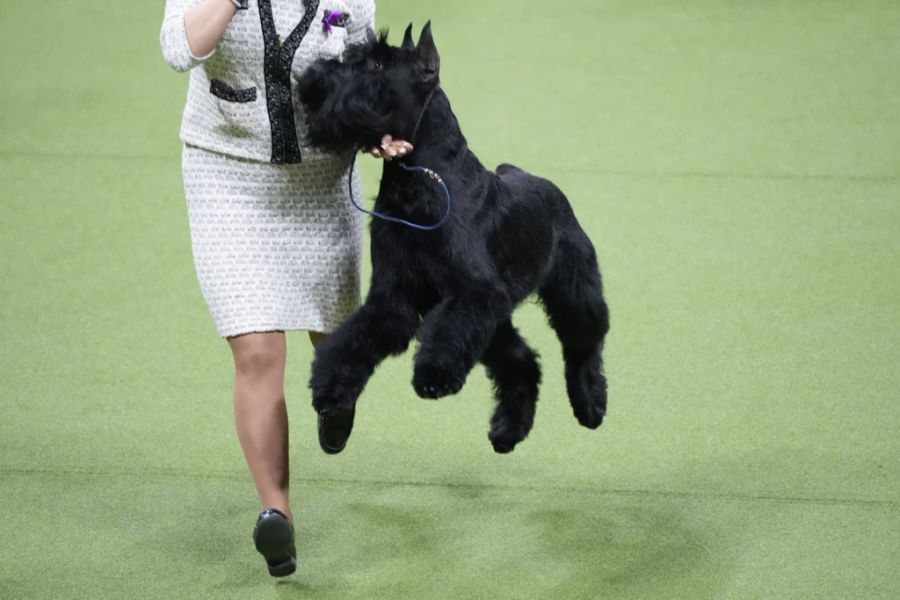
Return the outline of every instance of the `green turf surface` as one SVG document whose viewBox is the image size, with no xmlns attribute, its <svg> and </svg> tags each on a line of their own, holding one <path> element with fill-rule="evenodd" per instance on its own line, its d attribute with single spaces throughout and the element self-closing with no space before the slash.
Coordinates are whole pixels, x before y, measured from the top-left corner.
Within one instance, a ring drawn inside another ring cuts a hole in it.
<svg viewBox="0 0 900 600">
<path fill-rule="evenodd" d="M 289 582 L 273 582 L 248 539 L 258 506 L 231 426 L 229 350 L 216 336 L 194 278 L 180 177 L 177 129 L 187 80 L 164 67 L 157 44 L 162 1 L 4 0 L 0 5 L 0 273 L 0 409 L 0 598 L 895 598 L 900 596 L 900 143 L 900 5 L 893 1 L 608 2 L 380 2 L 379 23 L 396 31 L 431 16 L 443 63 L 443 82 L 472 146 L 488 166 L 507 160 L 552 178 L 567 192 L 600 254 L 614 323 L 606 354 L 611 387 L 609 420 L 595 433 L 578 427 L 567 406 L 557 344 L 536 305 L 524 305 L 515 320 L 543 358 L 544 378 L 534 433 L 509 456 L 495 456 L 486 438 L 490 387 L 479 369 L 459 396 L 426 403 L 412 394 L 409 355 L 380 368 L 362 397 L 356 430 L 345 453 L 330 458 L 319 451 L 306 385 L 311 354 L 303 334 L 290 334 L 287 390 L 292 419 L 293 490 L 301 565 Z M 370 195 L 378 176 L 376 161 L 362 161 Z"/>
</svg>

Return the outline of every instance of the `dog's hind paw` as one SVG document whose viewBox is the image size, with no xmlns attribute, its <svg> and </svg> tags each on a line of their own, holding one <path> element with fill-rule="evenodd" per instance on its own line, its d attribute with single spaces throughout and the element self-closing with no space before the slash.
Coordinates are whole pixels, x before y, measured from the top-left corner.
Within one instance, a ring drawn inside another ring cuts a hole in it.
<svg viewBox="0 0 900 600">
<path fill-rule="evenodd" d="M 491 420 L 491 427 L 488 437 L 495 451 L 501 454 L 512 452 L 517 444 L 527 437 L 533 425 L 534 413 L 534 404 L 528 405 L 525 411 L 510 411 L 501 404 Z"/>
<path fill-rule="evenodd" d="M 586 362 L 579 365 L 577 369 L 566 369 L 567 389 L 574 415 L 581 425 L 590 429 L 597 429 L 602 423 L 606 414 L 607 404 L 607 383 L 605 378 L 596 366 Z"/>
<path fill-rule="evenodd" d="M 520 432 L 511 431 L 507 429 L 499 429 L 495 427 L 489 432 L 488 437 L 492 445 L 495 452 L 500 454 L 504 454 L 512 452 L 517 444 L 525 438 L 526 434 Z"/>
<path fill-rule="evenodd" d="M 583 405 L 577 407 L 573 406 L 573 412 L 580 425 L 590 429 L 596 429 L 602 424 L 606 411 L 605 406 L 600 403 L 590 403 L 585 406 Z"/>
<path fill-rule="evenodd" d="M 436 399 L 455 394 L 462 388 L 465 378 L 456 376 L 441 368 L 431 365 L 417 365 L 414 372 L 413 387 L 419 397 L 427 399 Z"/>
<path fill-rule="evenodd" d="M 606 410 L 595 407 L 591 407 L 587 412 L 575 413 L 575 418 L 578 419 L 578 423 L 589 429 L 596 429 L 603 424 L 603 417 L 606 416 Z"/>
</svg>

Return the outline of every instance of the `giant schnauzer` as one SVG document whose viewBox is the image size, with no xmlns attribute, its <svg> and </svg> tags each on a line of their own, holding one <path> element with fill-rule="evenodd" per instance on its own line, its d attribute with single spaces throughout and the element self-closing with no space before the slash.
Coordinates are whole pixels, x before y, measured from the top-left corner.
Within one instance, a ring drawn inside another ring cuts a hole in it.
<svg viewBox="0 0 900 600">
<path fill-rule="evenodd" d="M 364 304 L 316 349 L 310 385 L 319 419 L 319 440 L 325 453 L 341 452 L 351 432 L 357 399 L 379 363 L 389 355 L 403 354 L 413 337 L 419 336 L 412 385 L 419 397 L 438 398 L 457 393 L 477 361 L 483 362 L 494 386 L 497 403 L 488 436 L 496 452 L 509 452 L 528 435 L 533 423 L 540 373 L 537 357 L 511 323 L 511 313 L 529 294 L 536 292 L 562 345 L 568 396 L 576 419 L 591 430 L 601 425 L 607 406 L 607 383 L 602 371 L 601 353 L 609 322 L 595 251 L 562 192 L 552 183 L 506 163 L 490 173 L 469 149 L 439 82 L 439 57 L 428 22 L 416 44 L 408 27 L 401 47 L 389 46 L 386 32 L 346 51 L 341 60 L 319 60 L 302 77 L 298 85 L 309 116 L 309 134 L 312 145 L 344 153 L 378 146 L 385 131 L 415 144 L 407 162 L 429 167 L 443 178 L 453 200 L 449 218 L 438 228 L 424 230 L 378 218 L 371 222 L 372 283 Z M 435 181 L 394 160 L 385 162 L 375 208 L 380 214 L 420 224 L 434 224 L 447 209 Z"/>
</svg>

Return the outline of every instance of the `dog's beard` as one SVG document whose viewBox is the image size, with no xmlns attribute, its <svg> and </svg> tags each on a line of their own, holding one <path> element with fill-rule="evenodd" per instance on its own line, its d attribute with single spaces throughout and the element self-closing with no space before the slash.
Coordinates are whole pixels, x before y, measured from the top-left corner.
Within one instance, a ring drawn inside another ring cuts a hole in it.
<svg viewBox="0 0 900 600">
<path fill-rule="evenodd" d="M 390 106 L 385 84 L 365 88 L 358 82 L 349 83 L 345 80 L 342 84 L 355 86 L 354 93 L 346 93 L 345 89 L 338 87 L 325 94 L 319 89 L 315 94 L 319 102 L 309 103 L 309 138 L 312 145 L 331 151 L 345 151 L 351 148 L 365 148 L 377 146 L 385 133 L 391 130 L 393 112 L 386 107 Z"/>
<path fill-rule="evenodd" d="M 310 121 L 309 137 L 311 144 L 327 149 L 340 151 L 355 147 L 360 148 L 377 146 L 380 142 L 382 134 L 390 130 L 391 117 L 373 109 L 365 103 L 344 98 L 338 103 L 326 102 Z"/>
</svg>

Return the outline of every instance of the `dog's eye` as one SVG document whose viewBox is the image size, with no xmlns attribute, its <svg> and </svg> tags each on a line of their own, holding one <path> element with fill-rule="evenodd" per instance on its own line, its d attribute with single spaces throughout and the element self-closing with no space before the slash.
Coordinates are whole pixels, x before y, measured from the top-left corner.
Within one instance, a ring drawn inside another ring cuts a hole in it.
<svg viewBox="0 0 900 600">
<path fill-rule="evenodd" d="M 369 61 L 369 67 L 371 70 L 380 71 L 384 68 L 381 61 L 377 59 L 373 59 Z"/>
</svg>

